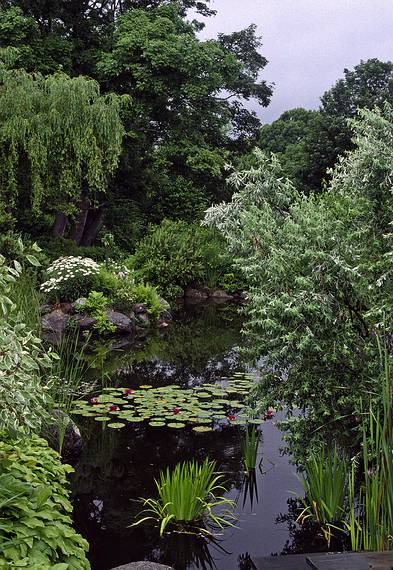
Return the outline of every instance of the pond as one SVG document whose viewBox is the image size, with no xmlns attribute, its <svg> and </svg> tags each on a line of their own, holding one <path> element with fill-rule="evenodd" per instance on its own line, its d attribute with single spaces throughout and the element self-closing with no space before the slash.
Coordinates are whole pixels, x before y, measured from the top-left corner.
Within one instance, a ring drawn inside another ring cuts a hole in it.
<svg viewBox="0 0 393 570">
<path fill-rule="evenodd" d="M 261 424 L 258 463 L 254 479 L 245 475 L 242 462 L 241 439 L 244 427 L 219 421 L 211 432 L 199 433 L 188 426 L 183 429 L 172 429 L 166 426 L 153 428 L 146 422 L 128 424 L 122 429 L 109 429 L 92 418 L 84 418 L 81 423 L 84 445 L 72 482 L 76 527 L 90 543 L 90 559 L 93 570 L 107 570 L 121 564 L 144 559 L 169 564 L 177 570 L 199 568 L 223 570 L 252 568 L 252 560 L 259 557 L 301 550 L 301 534 L 294 521 L 296 517 L 293 511 L 294 496 L 300 489 L 295 467 L 282 452 L 282 435 L 275 424 L 277 417 Z M 250 372 L 251 366 L 240 358 L 236 348 L 241 342 L 241 319 L 233 305 L 201 304 L 184 307 L 176 316 L 170 327 L 160 331 L 130 349 L 117 351 L 107 364 L 111 386 L 136 390 L 140 385 L 165 386 L 178 385 L 183 391 L 204 384 L 214 384 L 241 372 Z M 142 508 L 137 499 L 155 496 L 155 479 L 161 469 L 186 459 L 203 460 L 206 456 L 216 461 L 219 471 L 224 474 L 228 497 L 236 501 L 236 528 L 228 527 L 209 540 L 198 536 L 170 533 L 160 540 L 157 527 L 151 524 L 129 528 Z"/>
</svg>

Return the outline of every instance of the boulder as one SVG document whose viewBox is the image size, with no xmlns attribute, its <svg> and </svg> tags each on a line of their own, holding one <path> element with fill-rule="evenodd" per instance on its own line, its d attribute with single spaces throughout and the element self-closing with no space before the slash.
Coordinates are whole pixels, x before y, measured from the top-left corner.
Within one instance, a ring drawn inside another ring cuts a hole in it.
<svg viewBox="0 0 393 570">
<path fill-rule="evenodd" d="M 143 313 L 140 313 L 135 315 L 135 322 L 136 326 L 144 328 L 146 328 L 150 327 L 150 320 L 147 314 Z"/>
<path fill-rule="evenodd" d="M 173 318 L 171 313 L 167 310 L 163 310 L 165 311 L 162 311 L 159 318 L 159 321 L 160 323 L 167 322 L 165 323 L 172 322 Z"/>
<path fill-rule="evenodd" d="M 92 329 L 96 321 L 94 318 L 86 315 L 80 314 L 81 315 L 76 315 L 73 317 L 73 321 L 78 325 L 79 329 L 83 331 Z"/>
<path fill-rule="evenodd" d="M 142 562 L 131 562 L 128 564 L 124 564 L 121 566 L 116 566 L 116 568 L 112 568 L 112 570 L 174 570 L 169 566 L 165 566 L 162 564 L 157 564 L 157 562 L 148 562 L 146 559 Z"/>
<path fill-rule="evenodd" d="M 234 296 L 222 290 L 215 290 L 210 293 L 210 297 L 214 299 L 232 300 L 234 297 Z"/>
<path fill-rule="evenodd" d="M 116 328 L 116 332 L 124 334 L 125 333 L 129 333 L 133 331 L 133 323 L 131 319 L 124 314 L 113 310 L 107 310 L 106 314 L 107 314 L 108 319 Z"/>
<path fill-rule="evenodd" d="M 76 312 L 82 307 L 86 304 L 87 300 L 86 298 L 79 298 L 71 304 L 71 307 L 74 312 Z"/>
<path fill-rule="evenodd" d="M 69 315 L 65 314 L 61 309 L 56 309 L 42 317 L 42 329 L 44 333 L 52 333 L 57 336 L 61 336 L 64 332 L 66 328 L 67 324 L 69 320 Z"/>
<path fill-rule="evenodd" d="M 204 289 L 200 289 L 188 288 L 185 292 L 185 297 L 191 299 L 200 300 L 204 300 L 208 299 L 209 295 L 209 291 Z"/>
<path fill-rule="evenodd" d="M 49 304 L 44 304 L 40 306 L 40 313 L 41 315 L 45 315 L 51 312 L 53 307 Z"/>
<path fill-rule="evenodd" d="M 53 410 L 51 413 L 52 421 L 47 423 L 42 434 L 52 448 L 59 452 L 60 442 L 61 438 L 63 438 L 61 453 L 61 457 L 68 462 L 74 463 L 78 460 L 82 449 L 82 440 L 79 428 L 67 414 L 61 410 Z"/>
<path fill-rule="evenodd" d="M 138 303 L 133 306 L 133 312 L 137 315 L 142 314 L 146 314 L 148 311 L 146 304 L 142 303 Z"/>
</svg>

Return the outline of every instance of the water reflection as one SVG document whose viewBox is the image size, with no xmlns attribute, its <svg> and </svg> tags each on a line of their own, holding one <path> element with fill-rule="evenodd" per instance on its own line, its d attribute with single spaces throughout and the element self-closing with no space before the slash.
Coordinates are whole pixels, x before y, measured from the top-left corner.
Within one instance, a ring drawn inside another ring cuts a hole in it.
<svg viewBox="0 0 393 570">
<path fill-rule="evenodd" d="M 177 570 L 206 569 L 228 570 L 232 568 L 253 569 L 252 557 L 281 552 L 290 536 L 286 520 L 277 521 L 277 513 L 286 511 L 290 491 L 299 488 L 293 473 L 294 469 L 280 453 L 281 435 L 271 421 L 263 424 L 259 453 L 264 462 L 252 475 L 245 475 L 240 442 L 244 427 L 218 424 L 212 432 L 197 433 L 189 429 L 154 428 L 144 424 L 132 424 L 119 431 L 107 429 L 96 421 L 86 418 L 81 425 L 84 449 L 72 481 L 76 526 L 90 543 L 90 558 L 93 570 L 106 570 L 125 563 L 144 559 L 169 564 Z M 178 315 L 175 323 L 146 341 L 143 347 L 135 347 L 129 351 L 117 351 L 106 363 L 113 383 L 120 386 L 135 386 L 148 383 L 156 386 L 177 383 L 184 387 L 229 376 L 248 367 L 239 358 L 235 348 L 241 341 L 240 330 L 241 322 L 232 308 L 196 306 Z M 160 540 L 157 525 L 151 524 L 128 528 L 142 508 L 138 498 L 155 497 L 155 480 L 161 468 L 172 467 L 179 461 L 190 459 L 202 460 L 207 456 L 217 462 L 218 469 L 224 473 L 228 498 L 236 501 L 239 520 L 237 528 L 228 528 L 210 540 L 197 536 L 170 534 Z"/>
</svg>

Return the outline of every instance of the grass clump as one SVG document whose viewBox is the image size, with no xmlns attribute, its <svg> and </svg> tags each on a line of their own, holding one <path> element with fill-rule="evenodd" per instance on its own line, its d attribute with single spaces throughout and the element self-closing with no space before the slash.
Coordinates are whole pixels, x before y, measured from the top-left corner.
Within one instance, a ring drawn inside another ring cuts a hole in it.
<svg viewBox="0 0 393 570">
<path fill-rule="evenodd" d="M 158 499 L 147 499 L 143 500 L 144 509 L 140 514 L 139 520 L 131 526 L 137 525 L 149 520 L 155 520 L 160 522 L 160 535 L 162 536 L 170 524 L 176 526 L 179 532 L 195 532 L 205 534 L 212 534 L 206 525 L 220 529 L 227 525 L 232 526 L 234 517 L 232 511 L 234 502 L 220 495 L 226 491 L 222 483 L 223 476 L 216 473 L 216 465 L 214 461 L 210 461 L 206 458 L 203 464 L 198 464 L 195 460 L 178 463 L 173 470 L 168 469 L 161 471 L 156 484 L 158 495 Z M 215 508 L 222 508 L 219 514 L 215 513 Z"/>
<path fill-rule="evenodd" d="M 247 472 L 253 471 L 256 468 L 258 451 L 260 439 L 260 434 L 257 430 L 255 426 L 247 429 L 241 443 L 243 462 L 245 468 Z"/>
</svg>

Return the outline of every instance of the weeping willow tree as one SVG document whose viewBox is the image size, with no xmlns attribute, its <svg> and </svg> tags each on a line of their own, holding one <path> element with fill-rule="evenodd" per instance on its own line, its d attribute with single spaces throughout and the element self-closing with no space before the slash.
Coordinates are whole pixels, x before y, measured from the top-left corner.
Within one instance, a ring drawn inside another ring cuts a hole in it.
<svg viewBox="0 0 393 570">
<path fill-rule="evenodd" d="M 124 133 L 120 115 L 121 99 L 114 95 L 100 95 L 98 83 L 82 76 L 71 78 L 61 72 L 45 77 L 39 74 L 29 74 L 22 70 L 8 70 L 0 64 L 0 222 L 3 228 L 15 226 L 28 215 L 35 224 L 44 218 L 53 225 L 54 235 L 62 236 L 67 232 L 79 245 L 97 228 L 96 216 L 110 177 L 117 167 Z"/>
</svg>

